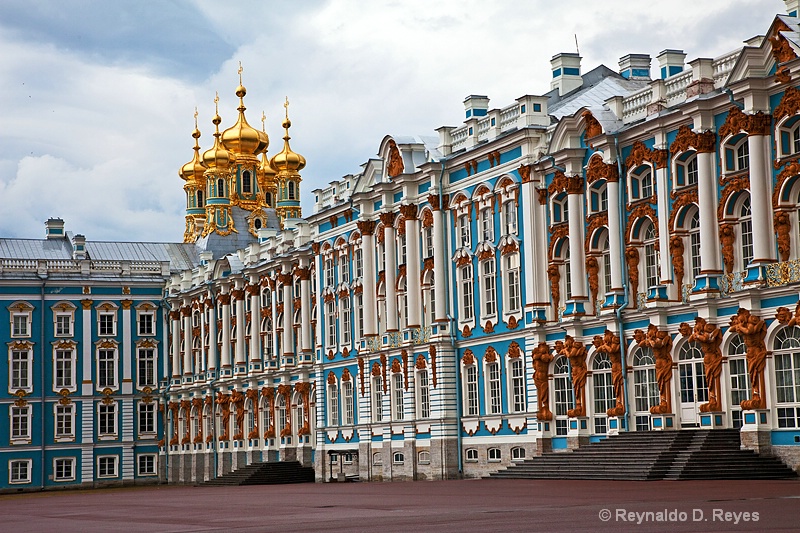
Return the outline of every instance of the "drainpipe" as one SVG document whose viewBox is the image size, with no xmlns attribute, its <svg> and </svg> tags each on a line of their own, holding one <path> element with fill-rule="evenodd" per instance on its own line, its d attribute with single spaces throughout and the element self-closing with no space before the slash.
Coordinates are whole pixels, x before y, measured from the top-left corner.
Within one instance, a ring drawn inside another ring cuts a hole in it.
<svg viewBox="0 0 800 533">
<path fill-rule="evenodd" d="M 462 418 L 463 414 L 462 397 L 462 378 L 460 365 L 456 356 L 457 381 L 456 386 L 457 445 L 458 449 L 458 474 L 460 478 L 463 477 L 463 455 Z M 456 345 L 455 333 L 456 323 L 455 318 L 448 312 L 447 316 L 449 327 L 449 342 L 454 354 L 457 354 Z M 441 167 L 437 182 L 437 186 L 440 208 L 444 214 L 442 183 L 445 170 L 445 163 L 446 158 L 440 159 Z M 445 279 L 444 295 L 450 295 L 450 277 L 445 271 L 444 281 Z M 447 249 L 446 245 L 447 235 L 443 233 L 445 241 L 442 245 Z M 443 475 L 444 477 L 444 461 L 442 461 Z M 450 300 L 445 300 L 447 306 Z M 444 264 L 440 266 L 444 269 Z"/>
<path fill-rule="evenodd" d="M 37 274 L 41 281 L 40 294 L 40 350 L 41 356 L 40 375 L 41 397 L 40 401 L 41 407 L 41 434 L 41 463 L 40 468 L 41 490 L 45 490 L 45 464 L 46 458 L 45 449 L 46 445 L 45 436 L 45 410 L 46 406 L 45 395 L 45 333 L 45 292 L 47 273 L 43 274 Z"/>
<path fill-rule="evenodd" d="M 626 431 L 630 431 L 630 418 L 631 416 L 629 403 L 627 369 L 627 363 L 625 355 L 625 348 L 626 344 L 624 334 L 624 325 L 622 319 L 622 311 L 629 306 L 631 298 L 629 292 L 629 284 L 625 283 L 627 266 L 625 259 L 624 233 L 623 224 L 619 223 L 620 241 L 620 263 L 622 271 L 624 298 L 623 304 L 615 309 L 615 318 L 620 339 L 620 353 L 622 366 L 623 388 L 623 396 L 625 412 L 625 419 Z M 623 179 L 623 170 L 621 160 L 621 153 L 619 148 L 618 133 L 613 134 L 616 155 L 619 179 Z M 618 207 L 620 215 L 625 212 L 624 207 L 624 201 L 621 186 L 618 198 Z"/>
</svg>

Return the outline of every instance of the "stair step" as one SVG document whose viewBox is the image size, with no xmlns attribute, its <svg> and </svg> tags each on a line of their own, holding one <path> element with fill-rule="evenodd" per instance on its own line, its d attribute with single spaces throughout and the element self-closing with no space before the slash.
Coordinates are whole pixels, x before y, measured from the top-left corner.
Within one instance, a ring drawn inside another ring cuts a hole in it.
<svg viewBox="0 0 800 533">
<path fill-rule="evenodd" d="M 301 466 L 298 461 L 287 461 L 285 462 L 264 462 L 250 464 L 217 478 L 202 483 L 202 485 L 209 486 L 236 485 L 279 484 L 315 482 L 314 468 Z"/>
</svg>

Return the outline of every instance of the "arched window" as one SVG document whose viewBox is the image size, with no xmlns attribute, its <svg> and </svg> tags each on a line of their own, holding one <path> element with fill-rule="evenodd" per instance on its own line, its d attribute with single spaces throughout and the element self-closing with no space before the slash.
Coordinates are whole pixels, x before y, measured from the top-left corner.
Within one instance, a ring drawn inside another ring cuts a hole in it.
<svg viewBox="0 0 800 533">
<path fill-rule="evenodd" d="M 731 410 L 731 423 L 733 428 L 741 428 L 743 424 L 741 402 L 749 399 L 751 391 L 746 359 L 746 346 L 739 335 L 734 335 L 731 339 L 727 353 L 730 378 Z"/>
<path fill-rule="evenodd" d="M 611 363 L 606 353 L 597 353 L 594 359 L 592 367 L 592 375 L 594 402 L 594 433 L 603 434 L 607 433 L 607 410 L 613 408 L 616 404 L 613 387 L 611 369 Z"/>
<path fill-rule="evenodd" d="M 648 220 L 648 224 L 644 229 L 643 237 L 645 265 L 645 275 L 646 289 L 658 285 L 658 260 L 656 250 L 657 241 L 656 238 L 656 232 L 654 224 Z"/>
<path fill-rule="evenodd" d="M 296 186 L 294 182 L 289 180 L 288 185 L 288 199 L 291 200 L 295 200 L 296 198 Z"/>
<path fill-rule="evenodd" d="M 552 224 L 556 224 L 568 221 L 569 217 L 568 209 L 568 195 L 563 192 L 554 197 L 552 204 L 552 211 L 551 216 Z"/>
<path fill-rule="evenodd" d="M 462 247 L 466 247 L 467 248 L 471 247 L 471 232 L 469 214 L 465 213 L 458 217 L 458 227 L 459 239 Z"/>
<path fill-rule="evenodd" d="M 520 447 L 513 447 L 511 450 L 511 461 L 520 461 L 525 459 L 526 454 L 524 448 Z"/>
<path fill-rule="evenodd" d="M 225 182 L 223 178 L 219 178 L 217 181 L 217 197 L 224 197 L 225 195 L 225 188 L 224 186 Z"/>
<path fill-rule="evenodd" d="M 491 207 L 487 207 L 481 210 L 480 215 L 481 233 L 482 241 L 490 242 L 494 240 L 494 219 Z"/>
<path fill-rule="evenodd" d="M 589 213 L 596 213 L 606 211 L 608 208 L 608 194 L 606 180 L 601 180 L 591 185 L 589 199 Z"/>
<path fill-rule="evenodd" d="M 776 408 L 778 423 L 778 428 L 795 428 L 800 427 L 800 327 L 793 326 L 783 328 L 777 332 L 773 346 L 773 353 L 775 372 Z"/>
<path fill-rule="evenodd" d="M 252 186 L 251 173 L 248 169 L 242 172 L 242 194 L 252 194 Z"/>
<path fill-rule="evenodd" d="M 502 460 L 502 451 L 498 448 L 489 448 L 487 453 L 489 462 L 498 462 Z"/>
<path fill-rule="evenodd" d="M 255 429 L 256 425 L 256 415 L 253 402 L 248 398 L 245 404 L 245 414 L 246 412 L 245 420 L 244 437 L 249 439 L 249 437 Z"/>
<path fill-rule="evenodd" d="M 650 429 L 650 422 L 649 411 L 650 407 L 658 404 L 660 400 L 659 392 L 655 372 L 655 360 L 651 348 L 640 347 L 635 352 L 633 358 L 634 382 L 634 402 L 636 431 L 646 431 Z"/>
<path fill-rule="evenodd" d="M 653 177 L 652 167 L 648 165 L 642 165 L 630 173 L 630 181 L 629 196 L 631 201 L 643 200 L 651 198 L 654 194 Z"/>
<path fill-rule="evenodd" d="M 267 399 L 262 397 L 260 401 L 259 412 L 261 420 L 260 421 L 260 427 L 263 433 L 265 433 L 270 429 L 271 415 L 269 407 L 269 403 Z"/>
<path fill-rule="evenodd" d="M 393 455 L 393 464 L 400 465 L 404 464 L 404 454 L 401 452 L 394 452 Z"/>
<path fill-rule="evenodd" d="M 675 173 L 675 187 L 682 187 L 696 185 L 698 180 L 698 165 L 696 153 L 694 150 L 690 150 L 681 154 L 676 158 Z"/>
<path fill-rule="evenodd" d="M 204 207 L 204 195 L 202 190 L 198 190 L 196 193 L 196 203 L 197 207 Z"/>
<path fill-rule="evenodd" d="M 678 365 L 680 378 L 680 393 L 681 425 L 695 425 L 699 423 L 698 416 L 700 405 L 708 401 L 708 390 L 705 378 L 703 359 L 704 355 L 698 343 L 688 342 L 682 345 L 679 352 L 679 361 Z"/>
<path fill-rule="evenodd" d="M 695 280 L 699 276 L 701 271 L 700 250 L 700 235 L 699 210 L 695 210 L 690 221 L 689 227 L 690 247 L 690 262 L 692 275 Z"/>
<path fill-rule="evenodd" d="M 555 400 L 554 404 L 555 410 L 556 435 L 561 436 L 567 435 L 568 428 L 567 411 L 573 407 L 573 393 L 571 385 L 570 370 L 567 358 L 559 355 L 553 364 L 553 385 Z"/>
<path fill-rule="evenodd" d="M 749 196 L 745 196 L 742 201 L 739 210 L 740 249 L 741 261 L 741 270 L 745 270 L 753 259 L 754 250 L 753 249 L 753 231 L 751 215 L 751 206 Z"/>
<path fill-rule="evenodd" d="M 505 231 L 505 235 L 517 235 L 517 206 L 515 200 L 509 200 L 504 202 L 502 208 Z"/>
<path fill-rule="evenodd" d="M 278 394 L 276 400 L 276 413 L 277 425 L 276 431 L 279 435 L 287 425 L 287 407 L 285 397 L 283 394 Z"/>
</svg>

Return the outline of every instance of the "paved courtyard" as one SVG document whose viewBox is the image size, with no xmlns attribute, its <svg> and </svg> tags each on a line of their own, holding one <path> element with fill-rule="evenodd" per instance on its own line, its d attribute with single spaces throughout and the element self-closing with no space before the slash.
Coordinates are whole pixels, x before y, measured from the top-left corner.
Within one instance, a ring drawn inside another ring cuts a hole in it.
<svg viewBox="0 0 800 533">
<path fill-rule="evenodd" d="M 155 532 L 366 531 L 466 532 L 519 531 L 793 531 L 800 531 L 800 481 L 722 481 L 640 482 L 495 480 L 467 480 L 441 482 L 313 484 L 234 487 L 166 486 L 0 495 L 0 532 L 78 532 L 151 531 Z"/>
</svg>

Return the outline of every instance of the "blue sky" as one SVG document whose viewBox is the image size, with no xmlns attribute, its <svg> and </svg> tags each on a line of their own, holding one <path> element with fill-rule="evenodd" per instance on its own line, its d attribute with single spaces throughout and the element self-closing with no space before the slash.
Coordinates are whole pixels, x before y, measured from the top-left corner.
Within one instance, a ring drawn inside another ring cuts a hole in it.
<svg viewBox="0 0 800 533">
<path fill-rule="evenodd" d="M 85 234 L 89 240 L 180 241 L 183 232 L 184 197 L 177 169 L 192 157 L 194 108 L 198 107 L 202 147 L 211 147 L 214 92 L 219 91 L 223 128 L 234 124 L 238 62 L 242 61 L 248 121 L 258 128 L 262 111 L 266 112 L 271 154 L 279 150 L 284 97 L 290 97 L 292 148 L 308 159 L 302 182 L 304 212 L 311 213 L 311 191 L 358 169 L 360 164 L 374 156 L 384 135 L 434 135 L 437 126 L 461 124 L 465 95 L 488 94 L 491 107 L 504 107 L 523 94 L 540 94 L 549 90 L 551 55 L 574 50 L 577 33 L 584 73 L 602 63 L 615 70 L 621 55 L 644 52 L 654 57 L 665 48 L 685 49 L 688 59 L 718 56 L 741 45 L 741 41 L 766 32 L 775 14 L 786 11 L 781 0 L 674 0 L 666 4 L 621 1 L 477 0 L 317 0 L 309 1 L 241 0 L 232 4 L 209 0 L 3 0 L 0 6 L 0 237 L 42 238 L 44 220 L 55 215 L 65 219 L 68 230 Z"/>
</svg>

